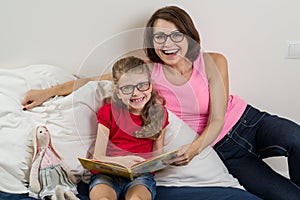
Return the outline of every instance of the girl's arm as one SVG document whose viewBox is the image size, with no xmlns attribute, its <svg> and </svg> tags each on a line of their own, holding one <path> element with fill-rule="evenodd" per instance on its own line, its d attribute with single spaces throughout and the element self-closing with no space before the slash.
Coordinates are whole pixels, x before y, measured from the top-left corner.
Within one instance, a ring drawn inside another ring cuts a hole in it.
<svg viewBox="0 0 300 200">
<path fill-rule="evenodd" d="M 30 109 L 41 104 L 48 99 L 57 95 L 62 96 L 68 95 L 69 94 L 81 87 L 90 81 L 103 80 L 112 80 L 112 76 L 110 72 L 109 74 L 105 74 L 99 77 L 85 78 L 73 80 L 56 86 L 50 88 L 34 90 L 30 90 L 26 92 L 25 96 L 21 102 L 22 106 L 23 105 L 23 110 Z"/>
<path fill-rule="evenodd" d="M 100 160 L 106 162 L 118 163 L 123 165 L 127 167 L 129 167 L 138 162 L 144 161 L 145 159 L 141 157 L 137 156 L 118 156 L 114 157 L 106 156 L 106 151 L 109 140 L 109 129 L 103 125 L 99 123 L 98 126 L 97 135 L 96 139 L 94 152 L 93 159 L 98 160 Z"/>
<path fill-rule="evenodd" d="M 103 125 L 99 123 L 98 124 L 97 135 L 96 139 L 94 152 L 93 157 L 93 159 L 98 160 L 106 161 L 106 151 L 109 140 L 109 129 Z"/>
<path fill-rule="evenodd" d="M 210 99 L 209 116 L 206 128 L 203 131 L 200 136 L 191 143 L 186 150 L 186 147 L 182 149 L 179 154 L 179 158 L 176 159 L 175 165 L 184 165 L 188 164 L 193 157 L 198 154 L 205 148 L 215 141 L 223 128 L 225 115 L 226 112 L 229 93 L 228 68 L 226 59 L 223 55 L 215 53 L 208 54 L 204 54 L 206 72 L 209 84 L 210 95 Z"/>
</svg>

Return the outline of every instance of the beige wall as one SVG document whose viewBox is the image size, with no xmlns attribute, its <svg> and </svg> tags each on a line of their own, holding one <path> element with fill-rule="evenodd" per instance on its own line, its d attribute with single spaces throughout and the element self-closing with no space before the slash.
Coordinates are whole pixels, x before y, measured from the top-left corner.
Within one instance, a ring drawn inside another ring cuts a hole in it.
<svg viewBox="0 0 300 200">
<path fill-rule="evenodd" d="M 122 1 L 114 0 L 107 1 L 93 0 L 28 0 L 24 1 L 14 0 L 0 0 L 0 22 L 1 26 L 0 49 L 0 68 L 10 68 L 42 63 L 57 65 L 65 68 L 71 72 L 83 75 L 91 75 L 101 73 L 106 65 L 112 62 L 114 58 L 129 49 L 133 49 L 142 44 L 141 39 L 132 37 L 131 30 L 144 26 L 147 19 L 157 8 L 170 4 L 176 4 L 187 10 L 193 18 L 201 34 L 203 50 L 221 52 L 226 55 L 229 61 L 231 92 L 240 96 L 254 105 L 267 111 L 291 118 L 300 123 L 300 99 L 299 84 L 296 80 L 300 74 L 300 59 L 286 59 L 286 41 L 291 40 L 300 40 L 300 14 L 298 10 L 300 6 L 300 1 L 294 0 L 283 1 L 279 0 L 255 0 L 249 1 L 229 0 L 225 1 L 217 0 L 200 0 L 196 1 L 188 0 L 184 1 L 178 0 L 169 1 L 153 0 L 149 1 L 133 0 Z M 103 66 L 103 69 L 96 69 L 95 66 Z"/>
</svg>

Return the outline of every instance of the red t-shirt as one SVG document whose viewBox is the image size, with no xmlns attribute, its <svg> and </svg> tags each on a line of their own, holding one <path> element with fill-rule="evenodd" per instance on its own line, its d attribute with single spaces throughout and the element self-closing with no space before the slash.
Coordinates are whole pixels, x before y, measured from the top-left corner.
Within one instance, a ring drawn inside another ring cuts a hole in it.
<svg viewBox="0 0 300 200">
<path fill-rule="evenodd" d="M 104 104 L 99 110 L 97 116 L 97 121 L 102 124 L 110 130 L 109 141 L 107 147 L 107 156 L 119 156 L 132 155 L 134 154 L 146 158 L 152 157 L 151 151 L 152 151 L 153 140 L 149 139 L 142 139 L 133 137 L 134 132 L 140 130 L 142 125 L 142 120 L 140 115 L 136 115 L 132 114 L 126 109 L 118 107 L 114 104 Z M 167 111 L 166 110 L 165 118 L 164 128 L 169 124 Z"/>
</svg>

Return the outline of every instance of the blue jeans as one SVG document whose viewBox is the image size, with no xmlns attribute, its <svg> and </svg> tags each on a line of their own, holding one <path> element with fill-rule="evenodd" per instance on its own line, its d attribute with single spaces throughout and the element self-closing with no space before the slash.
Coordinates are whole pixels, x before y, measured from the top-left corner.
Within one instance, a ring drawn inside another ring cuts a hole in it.
<svg viewBox="0 0 300 200">
<path fill-rule="evenodd" d="M 261 199 L 246 191 L 239 189 L 227 187 L 169 187 L 157 186 L 157 194 L 155 200 L 166 200 L 170 199 L 175 200 L 259 200 Z M 12 194 L 0 192 L 0 200 L 34 200 L 34 198 L 30 198 L 27 194 Z M 79 195 L 76 195 L 82 200 L 89 200 L 89 185 L 84 183 L 80 182 L 77 187 L 78 189 Z"/>
<path fill-rule="evenodd" d="M 90 190 L 96 185 L 101 184 L 105 184 L 109 186 L 115 190 L 118 199 L 121 199 L 125 198 L 127 191 L 132 187 L 138 185 L 142 185 L 146 187 L 150 192 L 152 196 L 152 199 L 154 200 L 156 195 L 156 183 L 152 174 L 148 174 L 137 177 L 132 180 L 132 181 L 128 179 L 121 177 L 111 175 L 101 174 L 95 174 L 94 176 L 93 174 L 90 183 L 89 190 Z"/>
<path fill-rule="evenodd" d="M 261 200 L 258 197 L 250 193 L 240 189 L 227 187 L 169 187 L 157 186 L 157 195 L 155 200 L 210 200 Z"/>
<path fill-rule="evenodd" d="M 157 186 L 157 194 L 155 200 L 213 200 L 259 200 L 261 199 L 246 191 L 239 189 L 227 187 L 169 187 Z M 12 194 L 4 193 L 0 192 L 0 200 L 34 200 L 34 198 L 31 198 L 24 194 Z M 88 193 L 88 184 L 82 184 L 84 187 L 81 188 L 84 189 L 83 195 L 79 196 L 80 200 L 89 200 Z"/>
<path fill-rule="evenodd" d="M 215 145 L 214 148 L 225 164 L 232 175 L 238 179 L 241 184 L 249 191 L 266 200 L 300 200 L 300 126 L 292 121 L 264 112 L 262 112 L 248 105 L 244 113 L 240 119 L 224 138 Z M 289 171 L 290 179 L 285 178 L 274 171 L 261 159 L 273 156 L 286 156 L 288 160 Z"/>
<path fill-rule="evenodd" d="M 28 194 L 14 194 L 2 192 L 0 190 L 0 199 L 3 200 L 36 200 L 35 198 L 29 197 L 28 198 Z"/>
</svg>

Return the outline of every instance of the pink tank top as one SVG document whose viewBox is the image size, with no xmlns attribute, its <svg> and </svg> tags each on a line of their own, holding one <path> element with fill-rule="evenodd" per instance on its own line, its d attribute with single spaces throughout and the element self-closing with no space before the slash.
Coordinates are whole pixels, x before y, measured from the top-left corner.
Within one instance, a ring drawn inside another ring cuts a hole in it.
<svg viewBox="0 0 300 200">
<path fill-rule="evenodd" d="M 158 63 L 155 63 L 152 72 L 151 76 L 154 86 L 159 92 L 166 100 L 166 107 L 184 121 L 194 130 L 200 135 L 206 126 L 208 118 L 209 112 L 209 91 L 208 80 L 206 76 L 205 67 L 203 56 L 203 53 L 201 53 L 194 62 L 193 65 L 193 71 L 191 76 L 189 80 L 183 85 L 177 86 L 170 83 L 166 78 L 164 74 L 162 64 Z M 228 106 L 226 112 L 225 118 L 225 122 L 222 130 L 217 139 L 211 144 L 212 146 L 222 139 L 235 124 L 239 119 L 243 113 L 247 105 L 245 101 L 234 95 L 230 95 L 228 101 Z"/>
</svg>

